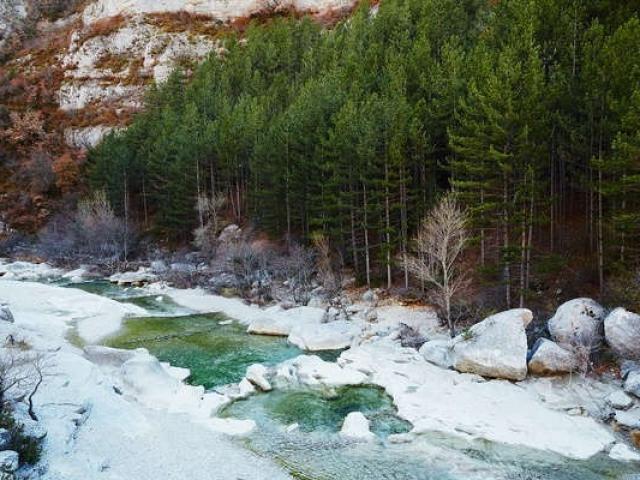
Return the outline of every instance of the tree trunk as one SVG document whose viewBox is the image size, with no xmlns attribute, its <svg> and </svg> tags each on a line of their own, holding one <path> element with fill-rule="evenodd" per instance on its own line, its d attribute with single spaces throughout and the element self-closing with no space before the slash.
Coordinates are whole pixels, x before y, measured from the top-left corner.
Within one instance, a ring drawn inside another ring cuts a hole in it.
<svg viewBox="0 0 640 480">
<path fill-rule="evenodd" d="M 365 260 L 366 282 L 369 289 L 371 285 L 370 270 L 370 250 L 368 230 L 368 204 L 366 183 L 363 181 L 363 215 L 364 229 L 365 251 Z"/>
<path fill-rule="evenodd" d="M 505 290 L 505 299 L 507 308 L 510 308 L 511 304 L 511 279 L 509 253 L 509 232 L 508 228 L 509 224 L 508 211 L 508 191 L 507 176 L 505 172 L 503 175 L 503 210 L 502 214 L 503 232 L 503 254 L 504 268 Z"/>
<path fill-rule="evenodd" d="M 385 224 L 386 230 L 385 234 L 386 246 L 386 259 L 387 281 L 387 288 L 391 289 L 392 284 L 391 271 L 391 247 L 390 224 L 390 215 L 389 182 L 389 173 L 387 159 L 385 159 Z"/>
</svg>

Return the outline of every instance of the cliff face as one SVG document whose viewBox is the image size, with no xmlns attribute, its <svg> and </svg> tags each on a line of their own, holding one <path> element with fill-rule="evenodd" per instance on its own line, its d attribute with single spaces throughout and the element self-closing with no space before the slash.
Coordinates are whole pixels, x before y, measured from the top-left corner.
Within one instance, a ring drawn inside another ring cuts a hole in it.
<svg viewBox="0 0 640 480">
<path fill-rule="evenodd" d="M 0 221 L 27 230 L 35 230 L 56 210 L 62 197 L 70 193 L 78 195 L 84 151 L 97 143 L 111 130 L 123 127 L 140 107 L 145 87 L 154 82 L 163 82 L 178 63 L 189 71 L 212 51 L 220 53 L 224 49 L 219 40 L 221 32 L 245 26 L 247 19 L 287 12 L 308 13 L 322 18 L 340 16 L 350 11 L 356 0 L 98 0 L 89 2 L 80 0 L 5 0 L 0 3 L 0 60 Z"/>
</svg>

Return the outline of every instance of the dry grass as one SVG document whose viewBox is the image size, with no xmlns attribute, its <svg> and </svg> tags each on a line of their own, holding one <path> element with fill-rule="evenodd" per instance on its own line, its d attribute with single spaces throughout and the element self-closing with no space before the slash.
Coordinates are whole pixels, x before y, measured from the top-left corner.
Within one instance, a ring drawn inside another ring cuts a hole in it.
<svg viewBox="0 0 640 480">
<path fill-rule="evenodd" d="M 635 430 L 630 433 L 631 440 L 636 447 L 636 448 L 640 448 L 640 430 Z"/>
<path fill-rule="evenodd" d="M 188 32 L 194 35 L 201 35 L 214 38 L 218 36 L 222 28 L 221 24 L 216 21 L 213 17 L 201 14 L 196 14 L 182 11 L 180 12 L 175 12 L 155 13 L 146 15 L 146 19 L 149 24 L 153 25 L 166 33 L 181 33 Z"/>
<path fill-rule="evenodd" d="M 89 26 L 89 27 L 83 34 L 81 42 L 85 42 L 93 37 L 109 35 L 121 29 L 126 20 L 122 14 L 98 20 Z"/>
<path fill-rule="evenodd" d="M 95 67 L 101 69 L 108 69 L 115 73 L 123 71 L 129 65 L 130 61 L 130 57 L 125 54 L 117 54 L 107 53 L 97 60 Z"/>
</svg>

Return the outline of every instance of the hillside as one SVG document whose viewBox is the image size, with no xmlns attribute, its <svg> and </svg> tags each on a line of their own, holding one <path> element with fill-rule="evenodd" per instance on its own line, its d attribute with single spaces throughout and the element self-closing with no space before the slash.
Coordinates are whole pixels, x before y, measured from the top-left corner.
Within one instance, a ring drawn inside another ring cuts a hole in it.
<svg viewBox="0 0 640 480">
<path fill-rule="evenodd" d="M 80 177 L 85 148 L 96 145 L 108 132 L 128 124 L 133 114 L 141 108 L 145 87 L 154 82 L 162 83 L 177 65 L 190 69 L 212 52 L 220 51 L 222 38 L 231 31 L 242 31 L 250 18 L 267 18 L 286 13 L 310 14 L 323 21 L 332 21 L 350 11 L 354 2 L 350 0 L 256 1 L 163 1 L 98 0 L 94 2 L 78 1 L 54 2 L 16 1 L 3 2 L 0 12 L 0 52 L 4 58 L 4 64 L 0 63 L 0 120 L 1 127 L 0 179 L 0 219 L 14 228 L 30 231 L 40 228 L 53 212 L 58 211 L 68 194 L 75 198 L 76 189 L 85 184 Z"/>
</svg>

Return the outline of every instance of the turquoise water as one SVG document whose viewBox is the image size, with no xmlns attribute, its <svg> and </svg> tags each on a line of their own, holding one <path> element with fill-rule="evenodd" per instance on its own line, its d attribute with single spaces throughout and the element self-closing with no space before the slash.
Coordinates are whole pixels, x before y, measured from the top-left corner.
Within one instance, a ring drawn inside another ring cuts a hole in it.
<svg viewBox="0 0 640 480">
<path fill-rule="evenodd" d="M 106 342 L 110 347 L 131 349 L 141 347 L 147 348 L 154 356 L 173 365 L 191 369 L 190 383 L 204 386 L 208 389 L 218 386 L 239 382 L 244 376 L 247 367 L 255 363 L 273 365 L 302 354 L 299 349 L 287 343 L 286 338 L 250 335 L 246 334 L 246 327 L 235 322 L 225 324 L 229 319 L 219 314 L 206 314 L 175 317 L 156 317 L 131 319 L 126 321 L 120 333 Z"/>
<path fill-rule="evenodd" d="M 300 432 L 314 432 L 335 433 L 339 431 L 346 416 L 351 412 L 360 411 L 371 421 L 371 430 L 382 438 L 386 438 L 389 434 L 409 432 L 411 425 L 396 416 L 396 411 L 391 398 L 382 389 L 372 386 L 362 386 L 360 387 L 346 387 L 336 391 L 337 395 L 330 397 L 323 396 L 320 392 L 305 390 L 281 390 L 253 396 L 247 399 L 235 402 L 221 412 L 221 416 L 256 420 L 263 427 L 268 429 L 274 425 L 284 426 L 298 424 Z"/>
</svg>

